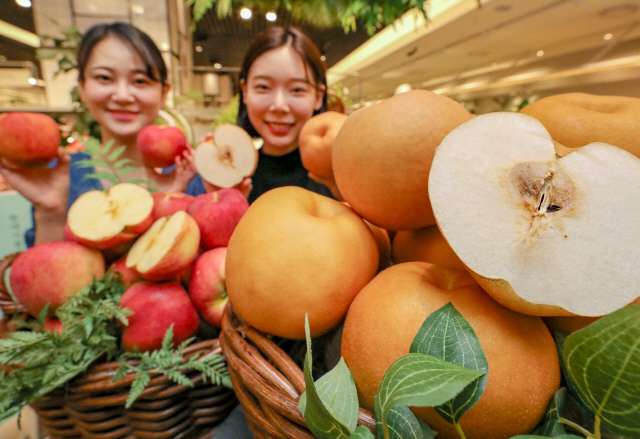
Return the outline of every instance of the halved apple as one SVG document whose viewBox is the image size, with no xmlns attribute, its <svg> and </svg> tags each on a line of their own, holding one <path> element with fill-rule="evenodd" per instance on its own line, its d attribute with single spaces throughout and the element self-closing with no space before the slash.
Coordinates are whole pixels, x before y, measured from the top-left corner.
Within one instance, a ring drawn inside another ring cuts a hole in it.
<svg viewBox="0 0 640 439">
<path fill-rule="evenodd" d="M 153 222 L 153 214 L 154 201 L 152 195 L 145 189 L 132 183 L 122 183 L 112 186 L 108 191 L 94 190 L 82 194 L 72 205 L 67 216 L 68 233 L 64 236 L 69 240 L 75 241 L 92 248 L 105 249 L 124 242 L 130 241 L 146 231 Z"/>
<path fill-rule="evenodd" d="M 184 211 L 179 211 L 172 215 L 157 219 L 153 224 L 133 245 L 127 256 L 125 265 L 145 279 L 153 281 L 158 281 L 172 279 L 179 275 L 197 256 L 200 240 L 200 232 L 196 221 Z"/>
<path fill-rule="evenodd" d="M 531 116 L 514 113 L 491 113 L 474 118 L 451 131 L 437 148 L 429 176 L 429 193 L 435 217 L 444 237 L 482 287 L 500 303 L 519 312 L 543 316 L 566 315 L 602 316 L 626 305 L 637 298 L 640 281 L 640 228 L 637 223 L 640 216 L 640 159 L 617 147 L 602 143 L 590 143 L 560 158 L 556 153 L 553 140 L 543 125 Z"/>
<path fill-rule="evenodd" d="M 204 180 L 220 188 L 232 188 L 241 182 L 244 178 L 252 175 L 256 168 L 258 160 L 258 153 L 249 134 L 243 129 L 235 125 L 229 124 L 224 124 L 217 127 L 213 133 L 213 138 L 198 145 L 195 151 L 194 160 L 196 168 Z"/>
</svg>

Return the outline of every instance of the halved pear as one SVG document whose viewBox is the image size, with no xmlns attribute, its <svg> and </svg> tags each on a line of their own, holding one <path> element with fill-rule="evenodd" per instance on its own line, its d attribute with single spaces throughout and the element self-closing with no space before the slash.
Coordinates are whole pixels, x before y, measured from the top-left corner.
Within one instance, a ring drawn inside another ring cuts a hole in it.
<svg viewBox="0 0 640 439">
<path fill-rule="evenodd" d="M 235 125 L 229 124 L 224 124 L 217 127 L 213 133 L 213 138 L 198 145 L 195 151 L 194 160 L 196 168 L 204 180 L 220 188 L 232 188 L 241 182 L 244 178 L 252 175 L 256 168 L 258 160 L 258 153 L 249 134 L 243 129 Z"/>
<path fill-rule="evenodd" d="M 156 281 L 173 279 L 192 263 L 197 255 L 200 242 L 200 232 L 196 221 L 184 211 L 179 211 L 172 215 L 157 219 L 149 229 L 134 243 L 127 256 L 125 263 L 126 267 L 134 271 L 146 280 Z"/>
<path fill-rule="evenodd" d="M 557 156 L 552 138 L 542 124 L 530 116 L 514 113 L 491 113 L 474 118 L 451 131 L 436 150 L 429 178 L 429 193 L 435 217 L 444 237 L 482 287 L 500 303 L 519 312 L 543 316 L 568 315 L 600 316 L 625 306 L 638 297 L 640 289 L 640 159 L 617 147 L 602 143 L 593 143 L 577 149 L 563 157 Z"/>
<path fill-rule="evenodd" d="M 81 195 L 70 207 L 67 218 L 67 224 L 73 240 L 93 248 L 104 249 L 133 239 L 147 230 L 153 222 L 153 213 L 154 200 L 148 190 L 131 183 L 121 183 L 113 186 L 107 191 L 95 190 L 89 191 Z"/>
</svg>

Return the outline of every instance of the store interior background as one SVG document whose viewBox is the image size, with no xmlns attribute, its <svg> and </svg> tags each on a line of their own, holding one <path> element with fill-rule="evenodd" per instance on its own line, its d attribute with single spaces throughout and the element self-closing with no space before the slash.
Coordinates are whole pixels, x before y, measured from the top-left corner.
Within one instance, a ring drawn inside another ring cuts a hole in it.
<svg viewBox="0 0 640 439">
<path fill-rule="evenodd" d="M 505 110 L 514 111 L 526 103 L 548 95 L 577 91 L 596 94 L 640 97 L 640 0 L 432 0 L 428 2 L 428 21 L 417 11 L 408 12 L 392 26 L 381 28 L 371 37 L 361 25 L 355 32 L 345 33 L 341 27 L 317 28 L 292 19 L 285 7 L 275 11 L 275 21 L 268 20 L 264 11 L 254 11 L 250 19 L 240 17 L 240 7 L 230 17 L 218 19 L 214 10 L 210 10 L 191 32 L 191 11 L 182 0 L 0 0 L 0 111 L 36 111 L 73 115 L 76 110 L 70 94 L 76 82 L 76 72 L 58 73 L 59 61 L 37 59 L 36 50 L 51 43 L 42 36 L 63 37 L 62 30 L 74 26 L 82 32 L 95 23 L 118 20 L 131 22 L 149 34 L 161 49 L 169 66 L 173 88 L 168 104 L 168 121 L 188 127 L 190 139 L 199 139 L 210 130 L 216 118 L 228 108 L 237 92 L 237 75 L 244 52 L 256 33 L 272 24 L 295 25 L 301 27 L 310 35 L 326 58 L 330 88 L 343 99 L 349 111 L 378 102 L 400 92 L 412 89 L 426 89 L 455 98 L 476 114 Z M 0 194 L 0 256 L 23 249 L 21 231 L 31 222 L 28 203 L 10 191 Z"/>
</svg>

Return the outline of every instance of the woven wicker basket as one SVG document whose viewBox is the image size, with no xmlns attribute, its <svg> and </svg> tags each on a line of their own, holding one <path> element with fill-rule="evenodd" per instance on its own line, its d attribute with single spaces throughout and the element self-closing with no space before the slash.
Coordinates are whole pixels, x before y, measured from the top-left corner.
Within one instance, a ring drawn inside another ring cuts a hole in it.
<svg viewBox="0 0 640 439">
<path fill-rule="evenodd" d="M 314 437 L 307 427 L 298 406 L 299 397 L 305 390 L 304 374 L 300 367 L 293 362 L 290 357 L 267 336 L 244 322 L 229 304 L 224 312 L 220 341 L 227 360 L 229 373 L 237 396 L 245 414 L 249 428 L 256 439 L 313 439 Z M 361 408 L 358 423 L 367 427 L 375 434 L 375 419 L 371 413 Z"/>
<path fill-rule="evenodd" d="M 129 409 L 124 409 L 134 375 L 130 374 L 115 382 L 111 382 L 120 364 L 116 362 L 95 363 L 85 372 L 68 383 L 45 396 L 32 405 L 51 439 L 190 439 L 210 437 L 215 426 L 225 418 L 238 402 L 232 389 L 204 381 L 201 373 L 195 370 L 186 371 L 185 375 L 192 381 L 193 387 L 179 385 L 162 375 L 153 377 L 147 387 Z M 187 359 L 196 354 L 200 354 L 201 358 L 222 353 L 218 338 L 192 344 L 183 350 L 183 354 Z M 0 307 L 5 313 L 3 328 L 12 315 L 26 315 L 24 308 L 14 302 L 4 282 L 0 279 Z M 9 255 L 0 262 L 0 275 L 4 274 L 17 255 Z"/>
</svg>

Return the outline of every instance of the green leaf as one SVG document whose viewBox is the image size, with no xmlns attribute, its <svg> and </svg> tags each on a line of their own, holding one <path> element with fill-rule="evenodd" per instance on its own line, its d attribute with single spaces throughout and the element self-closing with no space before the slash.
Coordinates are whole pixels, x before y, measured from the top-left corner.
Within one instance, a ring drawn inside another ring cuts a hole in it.
<svg viewBox="0 0 640 439">
<path fill-rule="evenodd" d="M 108 172 L 94 172 L 89 174 L 85 175 L 85 179 L 101 179 L 109 181 L 114 184 L 120 183 L 117 177 L 112 173 Z"/>
<path fill-rule="evenodd" d="M 566 366 L 564 359 L 563 352 L 564 343 L 568 335 L 560 332 L 555 332 L 554 334 L 555 342 L 562 373 L 565 379 L 569 392 L 585 410 L 592 413 L 592 409 L 590 408 L 581 394 L 573 379 L 568 372 Z"/>
<path fill-rule="evenodd" d="M 480 343 L 473 329 L 463 316 L 456 310 L 451 302 L 444 306 L 427 317 L 414 339 L 410 349 L 410 353 L 423 353 L 464 367 L 468 369 L 481 372 L 485 374 L 469 386 L 453 399 L 434 409 L 450 424 L 458 423 L 463 414 L 476 404 L 486 387 L 488 364 Z"/>
<path fill-rule="evenodd" d="M 305 329 L 307 344 L 307 352 L 305 356 L 304 367 L 304 374 L 306 389 L 306 402 L 303 413 L 304 418 L 308 428 L 318 439 L 331 439 L 348 438 L 352 431 L 326 407 L 319 395 L 317 390 L 311 373 L 312 367 L 312 357 L 310 331 L 309 329 L 308 316 L 305 316 Z"/>
<path fill-rule="evenodd" d="M 361 425 L 357 427 L 353 433 L 349 436 L 349 439 L 375 439 L 375 437 L 371 431 L 366 427 Z"/>
<path fill-rule="evenodd" d="M 111 162 L 115 162 L 126 149 L 126 146 L 121 146 L 116 148 L 112 151 L 110 151 L 107 157 L 107 160 Z"/>
<path fill-rule="evenodd" d="M 565 434 L 566 432 L 564 425 L 560 420 L 560 415 L 565 406 L 568 392 L 566 387 L 561 387 L 556 393 L 548 409 L 544 419 L 543 424 L 539 431 L 540 435 L 548 437 L 554 437 Z"/>
<path fill-rule="evenodd" d="M 386 428 L 389 435 L 389 439 L 433 439 L 437 433 L 430 428 L 423 420 L 418 417 L 406 406 L 396 406 L 389 410 L 386 420 Z M 383 432 L 385 428 L 381 416 L 377 416 L 377 428 L 381 438 L 384 437 Z M 380 413 L 380 408 L 376 405 L 376 414 Z"/>
<path fill-rule="evenodd" d="M 588 326 L 569 335 L 564 342 L 563 355 L 567 370 L 588 405 L 609 431 L 631 438 L 640 438 L 640 304 L 627 306 L 596 321 Z"/>
<path fill-rule="evenodd" d="M 327 408 L 352 431 L 356 429 L 359 413 L 359 405 L 356 386 L 352 376 L 343 358 L 341 358 L 337 365 L 330 371 L 324 375 L 315 382 L 316 389 L 320 398 Z M 306 391 L 301 396 L 299 403 L 300 410 L 303 414 L 306 403 Z"/>
<path fill-rule="evenodd" d="M 130 392 L 126 401 L 125 406 L 126 409 L 130 408 L 134 401 L 140 396 L 144 389 L 150 382 L 150 378 L 149 374 L 145 371 L 138 371 L 138 372 L 131 386 Z"/>
<path fill-rule="evenodd" d="M 383 426 L 387 426 L 387 419 L 390 409 L 398 405 L 435 407 L 452 399 L 473 382 L 485 374 L 483 372 L 473 371 L 461 366 L 425 354 L 415 353 L 410 353 L 396 360 L 386 372 L 381 383 L 379 391 L 375 398 L 377 417 L 382 420 Z"/>
</svg>

